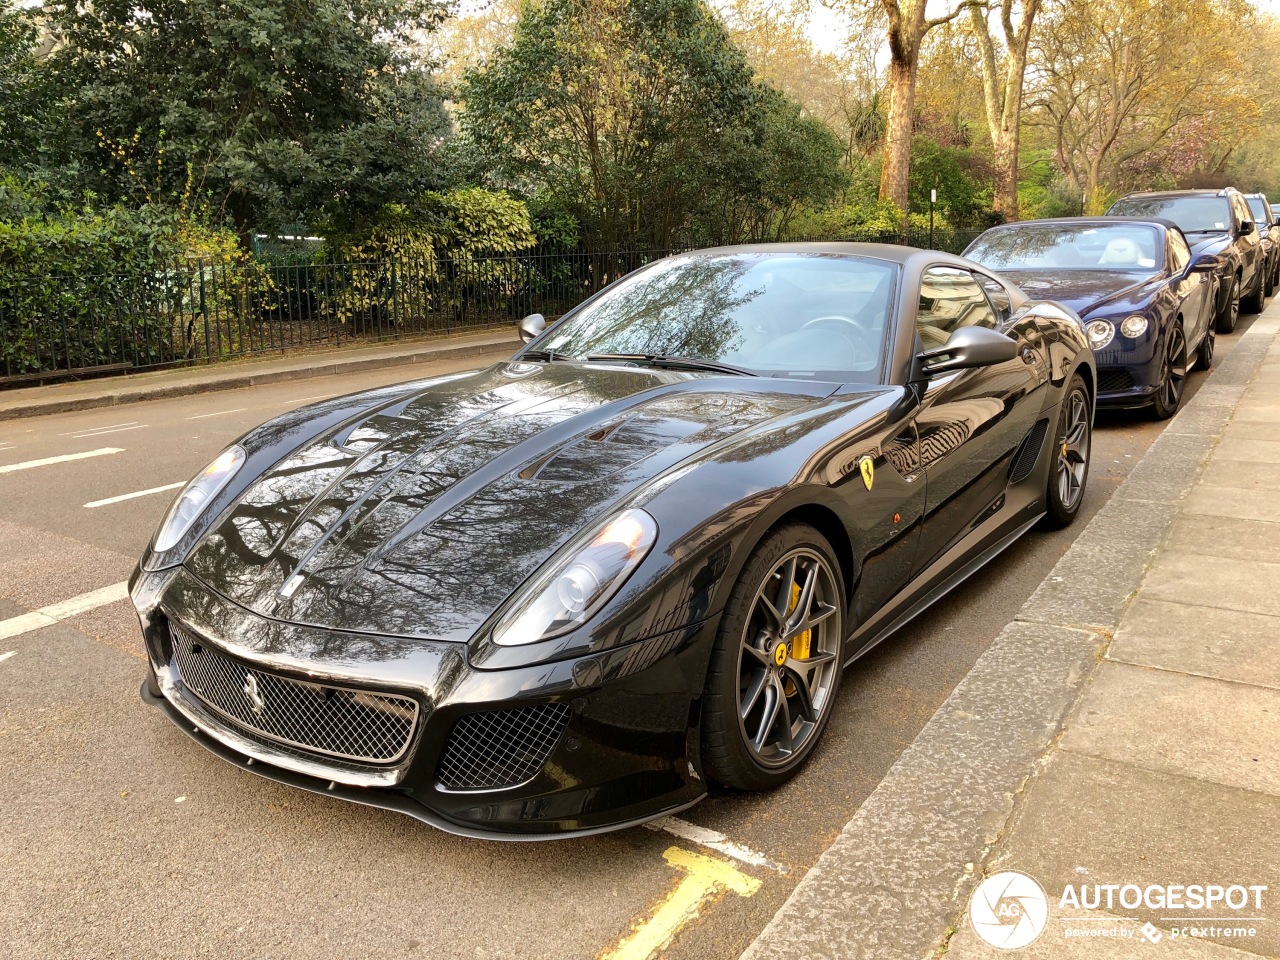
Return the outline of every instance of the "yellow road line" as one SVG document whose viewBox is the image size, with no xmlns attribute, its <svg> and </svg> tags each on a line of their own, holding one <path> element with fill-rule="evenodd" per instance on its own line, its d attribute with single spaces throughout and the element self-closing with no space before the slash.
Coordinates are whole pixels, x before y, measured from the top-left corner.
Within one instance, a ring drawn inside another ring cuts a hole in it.
<svg viewBox="0 0 1280 960">
<path fill-rule="evenodd" d="M 674 846 L 664 851 L 664 857 L 671 866 L 683 871 L 685 875 L 649 918 L 639 924 L 615 948 L 601 955 L 600 960 L 648 960 L 670 943 L 681 928 L 698 917 L 703 907 L 729 890 L 743 897 L 750 897 L 760 888 L 761 881 L 740 872 L 727 862 L 684 850 Z"/>
</svg>

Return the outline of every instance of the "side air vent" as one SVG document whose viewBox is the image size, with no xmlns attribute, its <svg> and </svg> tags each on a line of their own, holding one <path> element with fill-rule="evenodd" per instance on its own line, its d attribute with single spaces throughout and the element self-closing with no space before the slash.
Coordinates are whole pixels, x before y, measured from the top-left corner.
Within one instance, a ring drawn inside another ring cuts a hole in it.
<svg viewBox="0 0 1280 960">
<path fill-rule="evenodd" d="M 1020 445 L 1013 459 L 1010 470 L 1009 483 L 1016 483 L 1026 478 L 1034 469 L 1038 459 L 1049 424 L 1048 418 L 1037 421 L 1030 430 Z"/>
<path fill-rule="evenodd" d="M 512 787 L 528 781 L 542 769 L 568 723 L 571 711 L 567 704 L 557 703 L 464 715 L 456 721 L 451 731 L 437 771 L 437 783 L 447 790 L 485 790 Z"/>
</svg>

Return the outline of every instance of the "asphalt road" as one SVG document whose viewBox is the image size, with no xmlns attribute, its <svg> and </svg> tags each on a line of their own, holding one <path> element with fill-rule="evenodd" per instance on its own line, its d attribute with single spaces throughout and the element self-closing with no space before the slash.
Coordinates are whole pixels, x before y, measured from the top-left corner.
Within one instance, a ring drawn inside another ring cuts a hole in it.
<svg viewBox="0 0 1280 960">
<path fill-rule="evenodd" d="M 969 582 L 849 671 L 824 741 L 800 777 L 773 794 L 716 793 L 681 819 L 724 834 L 735 847 L 714 850 L 670 831 L 640 828 L 597 838 L 525 845 L 457 839 L 401 816 L 295 791 L 237 770 L 208 754 L 137 697 L 143 669 L 138 628 L 127 598 L 0 641 L 0 957 L 552 957 L 643 956 L 637 941 L 614 955 L 627 936 L 658 937 L 654 924 L 702 889 L 701 915 L 678 930 L 664 957 L 731 958 L 745 948 L 1007 621 L 1012 617 L 1162 429 L 1141 415 L 1102 417 L 1095 434 L 1094 459 L 1081 520 L 1066 532 L 1028 535 Z M 232 438 L 270 416 L 318 398 L 474 364 L 465 360 L 0 423 L 0 622 L 123 581 L 175 493 L 169 490 L 86 506 L 188 479 Z M 738 891 L 698 884 L 680 850 L 726 861 L 746 879 Z M 4 467 L 102 450 L 119 451 L 7 471 Z M 773 864 L 753 864 L 741 848 L 757 852 Z M 1217 338 L 1221 358 L 1238 335 Z M 1206 381 L 1193 373 L 1189 392 Z"/>
</svg>

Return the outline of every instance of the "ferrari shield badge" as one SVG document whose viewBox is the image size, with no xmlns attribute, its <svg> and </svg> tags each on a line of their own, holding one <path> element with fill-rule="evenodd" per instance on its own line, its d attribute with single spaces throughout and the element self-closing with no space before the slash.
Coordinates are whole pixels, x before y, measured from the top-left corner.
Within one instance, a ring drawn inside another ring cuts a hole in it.
<svg viewBox="0 0 1280 960">
<path fill-rule="evenodd" d="M 867 490 L 871 490 L 874 482 L 874 459 L 870 456 L 864 456 L 859 459 L 858 463 L 860 468 L 862 479 Z"/>
</svg>

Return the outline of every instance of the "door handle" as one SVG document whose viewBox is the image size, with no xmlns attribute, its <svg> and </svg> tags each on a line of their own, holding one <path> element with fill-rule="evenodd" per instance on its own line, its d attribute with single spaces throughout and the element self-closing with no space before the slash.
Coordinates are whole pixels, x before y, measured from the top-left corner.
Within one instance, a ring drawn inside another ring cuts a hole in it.
<svg viewBox="0 0 1280 960">
<path fill-rule="evenodd" d="M 1021 358 L 1026 364 L 1030 365 L 1035 363 L 1037 358 L 1036 353 L 1029 347 L 1024 346 L 1020 353 Z"/>
</svg>

